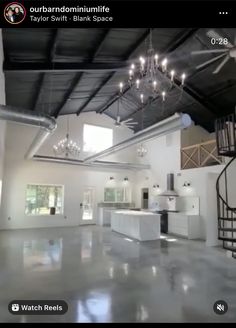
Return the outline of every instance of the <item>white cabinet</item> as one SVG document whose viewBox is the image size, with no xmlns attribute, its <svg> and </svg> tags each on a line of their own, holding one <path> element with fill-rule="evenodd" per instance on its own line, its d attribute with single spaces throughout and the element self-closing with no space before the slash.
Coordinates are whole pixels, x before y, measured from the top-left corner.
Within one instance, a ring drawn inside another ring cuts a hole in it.
<svg viewBox="0 0 236 328">
<path fill-rule="evenodd" d="M 138 211 L 113 211 L 111 215 L 111 228 L 112 230 L 125 235 L 132 238 L 142 241 L 155 240 L 160 239 L 160 214 L 156 214 Z"/>
<path fill-rule="evenodd" d="M 97 224 L 101 226 L 110 226 L 111 224 L 111 214 L 112 212 L 118 210 L 115 208 L 107 208 L 99 207 L 98 210 L 98 215 Z"/>
<path fill-rule="evenodd" d="M 184 213 L 168 213 L 168 233 L 172 234 L 171 233 L 185 237 L 189 239 L 196 239 L 200 238 L 200 217 L 197 215 L 188 215 Z"/>
</svg>

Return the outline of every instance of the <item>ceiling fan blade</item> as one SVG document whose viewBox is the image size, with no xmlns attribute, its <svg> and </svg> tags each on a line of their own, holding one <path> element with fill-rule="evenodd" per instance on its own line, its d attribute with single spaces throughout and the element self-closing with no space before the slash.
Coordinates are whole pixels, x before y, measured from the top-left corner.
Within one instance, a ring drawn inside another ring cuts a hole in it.
<svg viewBox="0 0 236 328">
<path fill-rule="evenodd" d="M 208 49 L 210 50 L 206 50 L 192 51 L 191 54 L 194 55 L 202 54 L 215 53 L 223 53 L 228 51 L 228 49 Z"/>
<path fill-rule="evenodd" d="M 133 118 L 130 118 L 123 121 L 124 122 L 128 122 L 133 120 Z"/>
<path fill-rule="evenodd" d="M 224 44 L 225 47 L 229 49 L 233 48 L 234 47 L 233 44 L 228 41 L 226 44 Z"/>
<path fill-rule="evenodd" d="M 125 125 L 135 125 L 139 123 L 137 122 L 132 122 L 128 123 L 125 123 Z"/>
<path fill-rule="evenodd" d="M 223 39 L 223 38 L 219 33 L 214 30 L 210 30 L 208 31 L 207 31 L 206 35 L 211 38 L 218 39 Z"/>
<path fill-rule="evenodd" d="M 221 54 L 221 55 L 215 57 L 197 66 L 196 69 L 199 69 L 217 60 L 224 56 L 225 56 L 225 54 Z"/>
<path fill-rule="evenodd" d="M 227 62 L 230 58 L 230 56 L 226 56 L 223 60 L 213 72 L 213 74 L 217 74 Z"/>
<path fill-rule="evenodd" d="M 119 123 L 120 123 L 120 116 L 117 116 L 116 122 Z"/>
</svg>

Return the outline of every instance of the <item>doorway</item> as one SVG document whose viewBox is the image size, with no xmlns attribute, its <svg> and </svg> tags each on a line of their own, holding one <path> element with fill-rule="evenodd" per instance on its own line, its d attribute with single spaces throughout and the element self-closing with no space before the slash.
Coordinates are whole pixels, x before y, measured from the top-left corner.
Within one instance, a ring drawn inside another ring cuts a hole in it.
<svg viewBox="0 0 236 328">
<path fill-rule="evenodd" d="M 148 188 L 142 188 L 141 191 L 141 208 L 144 209 L 148 209 L 148 207 L 149 193 Z"/>
<path fill-rule="evenodd" d="M 85 187 L 83 191 L 83 201 L 80 205 L 81 212 L 80 216 L 80 220 L 79 224 L 81 225 L 96 224 L 95 211 L 95 188 L 93 187 Z"/>
</svg>

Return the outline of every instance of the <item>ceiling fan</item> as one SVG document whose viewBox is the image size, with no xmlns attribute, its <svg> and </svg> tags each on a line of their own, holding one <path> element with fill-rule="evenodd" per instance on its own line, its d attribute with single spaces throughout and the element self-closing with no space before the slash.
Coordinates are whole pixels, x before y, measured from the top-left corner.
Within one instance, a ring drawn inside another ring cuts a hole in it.
<svg viewBox="0 0 236 328">
<path fill-rule="evenodd" d="M 133 126 L 138 124 L 138 122 L 131 121 L 134 119 L 132 118 L 130 118 L 123 121 L 121 121 L 121 119 L 119 115 L 119 100 L 118 98 L 117 105 L 117 117 L 115 122 L 115 126 L 118 127 L 122 127 L 133 128 L 135 127 Z"/>
<path fill-rule="evenodd" d="M 233 57 L 236 62 L 236 35 L 234 41 L 234 45 L 226 38 L 223 37 L 213 30 L 209 30 L 206 34 L 212 41 L 213 39 L 215 44 L 221 44 L 225 47 L 223 48 L 205 50 L 193 51 L 192 50 L 191 54 L 194 55 L 214 53 L 220 53 L 220 55 L 216 56 L 213 58 L 201 64 L 196 67 L 198 69 L 203 68 L 203 67 L 220 59 L 220 58 L 224 58 L 223 59 L 213 72 L 213 74 L 217 74 L 228 61 Z M 224 38 L 228 42 L 223 42 Z"/>
<path fill-rule="evenodd" d="M 132 120 L 134 119 L 130 118 L 124 121 L 120 121 L 120 116 L 117 116 L 117 118 L 115 124 L 116 127 L 120 127 L 121 126 L 129 128 L 133 128 L 134 126 L 135 125 L 139 123 L 137 122 L 132 122 Z"/>
</svg>

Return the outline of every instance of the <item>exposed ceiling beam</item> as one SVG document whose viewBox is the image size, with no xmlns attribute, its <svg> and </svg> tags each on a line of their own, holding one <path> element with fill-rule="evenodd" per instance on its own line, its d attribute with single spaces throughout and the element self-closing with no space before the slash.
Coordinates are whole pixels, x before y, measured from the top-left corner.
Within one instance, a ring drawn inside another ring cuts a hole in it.
<svg viewBox="0 0 236 328">
<path fill-rule="evenodd" d="M 234 88 L 236 88 L 236 84 L 235 80 L 229 80 L 225 85 L 219 88 L 213 92 L 209 95 L 207 96 L 213 98 L 220 95 L 221 94 L 230 90 Z"/>
<path fill-rule="evenodd" d="M 53 31 L 52 35 L 50 39 L 49 45 L 49 49 L 47 54 L 48 62 L 51 63 L 54 61 L 55 53 L 56 55 L 56 50 L 58 42 L 59 36 L 59 29 L 53 29 Z M 41 73 L 39 78 L 37 92 L 36 96 L 34 98 L 34 102 L 32 107 L 32 111 L 33 109 L 35 111 L 41 97 L 42 92 L 43 90 L 43 86 L 45 82 L 46 78 L 46 73 Z"/>
<path fill-rule="evenodd" d="M 87 62 L 77 63 L 63 62 L 65 63 L 59 62 L 53 63 L 31 62 L 9 62 L 5 61 L 3 65 L 3 71 L 6 73 L 25 73 L 23 74 L 32 73 L 54 73 L 69 72 L 73 73 L 80 72 L 88 72 L 90 73 L 95 72 L 95 73 L 99 72 L 123 71 L 130 65 L 126 62 L 121 62 L 97 63 Z"/>
<path fill-rule="evenodd" d="M 115 72 L 116 71 L 112 72 L 108 75 L 108 76 L 104 78 L 98 88 L 93 92 L 92 93 L 84 104 L 81 106 L 80 107 L 77 112 L 77 115 L 79 115 L 83 110 L 98 93 L 109 80 L 114 76 Z M 129 59 L 129 58 L 144 41 L 147 37 L 150 32 L 150 29 L 146 29 L 144 33 L 138 38 L 132 46 L 128 49 L 123 58 L 125 61 Z"/>
<path fill-rule="evenodd" d="M 92 93 L 82 106 L 80 106 L 80 107 L 76 113 L 78 116 L 91 101 L 97 94 L 102 88 L 111 78 L 114 74 L 114 72 L 112 72 L 110 73 L 104 78 L 103 78 L 101 83 Z"/>
<path fill-rule="evenodd" d="M 168 52 L 168 53 L 173 51 L 175 50 L 182 45 L 182 44 L 196 33 L 198 29 L 196 28 L 191 28 L 193 29 L 188 29 L 183 32 L 178 34 L 170 43 L 165 49 L 162 54 L 163 55 Z M 98 113 L 102 113 L 108 109 L 114 102 L 116 102 L 120 95 L 120 94 L 118 91 L 117 93 L 112 95 L 108 100 L 105 105 L 95 111 Z M 129 91 L 131 87 L 129 86 L 123 91 L 123 95 L 124 94 Z"/>
<path fill-rule="evenodd" d="M 176 50 L 178 48 L 182 45 L 190 38 L 196 34 L 199 29 L 200 28 L 190 28 L 183 32 L 180 32 L 176 37 L 165 50 L 164 53 L 169 53 Z"/>
<path fill-rule="evenodd" d="M 57 117 L 60 113 L 62 109 L 67 102 L 70 97 L 75 90 L 81 80 L 83 76 L 83 72 L 79 72 L 81 73 L 77 73 L 71 83 L 69 90 L 67 90 L 61 102 L 54 112 L 54 116 Z M 94 59 L 98 54 L 102 47 L 107 36 L 110 31 L 110 29 L 105 29 L 104 31 L 98 39 L 92 51 L 91 50 L 89 61 L 88 59 L 84 65 L 88 65 L 93 63 Z M 106 65 L 105 65 L 106 67 L 108 66 Z"/>
</svg>

